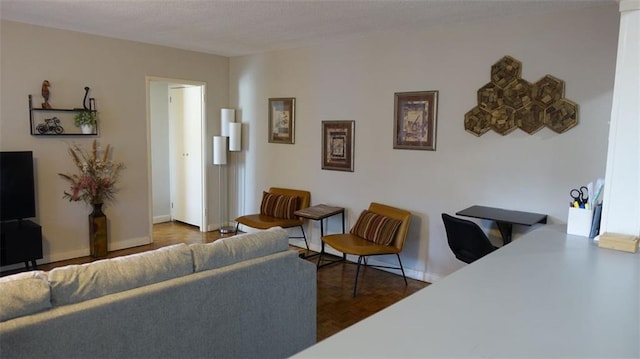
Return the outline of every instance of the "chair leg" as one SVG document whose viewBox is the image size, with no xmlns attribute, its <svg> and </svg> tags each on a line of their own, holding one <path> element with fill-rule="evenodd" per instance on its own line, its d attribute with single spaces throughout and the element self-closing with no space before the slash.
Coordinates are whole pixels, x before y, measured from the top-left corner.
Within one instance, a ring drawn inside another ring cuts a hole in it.
<svg viewBox="0 0 640 359">
<path fill-rule="evenodd" d="M 400 268 L 402 272 L 405 283 L 405 286 L 409 285 L 408 284 L 403 267 L 400 257 L 398 253 L 396 253 L 400 266 Z"/>
<path fill-rule="evenodd" d="M 311 249 L 309 247 L 309 246 L 306 236 L 305 232 L 302 225 L 300 225 L 300 230 L 301 228 L 302 233 L 305 243 L 307 250 Z"/>
<path fill-rule="evenodd" d="M 354 282 L 353 295 L 354 298 L 356 295 L 358 278 L 360 267 L 363 260 L 363 256 L 359 256 L 357 264 L 357 268 Z"/>
</svg>

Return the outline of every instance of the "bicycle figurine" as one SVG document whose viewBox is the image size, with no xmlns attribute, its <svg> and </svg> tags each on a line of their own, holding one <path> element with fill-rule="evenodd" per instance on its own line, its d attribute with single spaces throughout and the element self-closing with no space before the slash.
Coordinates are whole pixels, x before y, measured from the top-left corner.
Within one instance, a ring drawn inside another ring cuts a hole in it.
<svg viewBox="0 0 640 359">
<path fill-rule="evenodd" d="M 43 120 L 46 122 L 37 125 L 36 129 L 40 134 L 44 134 L 48 133 L 53 132 L 56 134 L 61 134 L 65 131 L 64 130 L 60 123 L 61 123 L 60 119 L 56 117 L 51 118 Z"/>
</svg>

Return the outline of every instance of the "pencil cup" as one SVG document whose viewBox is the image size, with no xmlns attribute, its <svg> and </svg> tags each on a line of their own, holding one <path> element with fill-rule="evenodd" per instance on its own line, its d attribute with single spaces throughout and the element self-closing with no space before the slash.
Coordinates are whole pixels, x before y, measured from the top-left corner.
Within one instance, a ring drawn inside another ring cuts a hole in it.
<svg viewBox="0 0 640 359">
<path fill-rule="evenodd" d="M 593 217 L 593 209 L 587 209 L 570 207 L 568 215 L 567 233 L 570 234 L 588 237 L 590 233 Z"/>
</svg>

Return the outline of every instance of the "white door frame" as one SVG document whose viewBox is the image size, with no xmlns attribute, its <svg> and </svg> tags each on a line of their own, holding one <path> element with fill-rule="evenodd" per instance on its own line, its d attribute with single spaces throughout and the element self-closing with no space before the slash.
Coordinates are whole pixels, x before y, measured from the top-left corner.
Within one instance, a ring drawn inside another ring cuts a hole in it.
<svg viewBox="0 0 640 359">
<path fill-rule="evenodd" d="M 153 190 L 152 186 L 151 135 L 150 94 L 150 87 L 152 82 L 161 82 L 191 85 L 202 87 L 202 102 L 201 137 L 202 145 L 201 162 L 201 190 L 202 196 L 201 200 L 202 218 L 200 228 L 201 233 L 208 231 L 208 213 L 207 206 L 208 202 L 207 181 L 207 145 L 206 136 L 207 132 L 206 111 L 206 82 L 151 76 L 146 76 L 146 107 L 147 141 L 147 168 L 149 223 L 150 226 L 149 233 L 153 234 Z"/>
</svg>

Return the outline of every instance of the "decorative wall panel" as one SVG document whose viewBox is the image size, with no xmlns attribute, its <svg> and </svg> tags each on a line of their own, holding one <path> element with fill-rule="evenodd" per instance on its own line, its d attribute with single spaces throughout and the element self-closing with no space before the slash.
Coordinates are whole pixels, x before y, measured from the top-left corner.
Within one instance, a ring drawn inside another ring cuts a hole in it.
<svg viewBox="0 0 640 359">
<path fill-rule="evenodd" d="M 533 134 L 546 126 L 557 133 L 562 133 L 575 126 L 578 121 L 578 104 L 564 98 L 565 82 L 548 74 L 533 84 L 521 78 L 521 62 L 509 56 L 505 56 L 491 67 L 491 81 L 480 88 L 477 93 L 477 105 L 465 114 L 464 123 L 465 130 L 477 136 L 481 136 L 489 130 L 493 130 L 501 135 L 505 135 L 519 128 L 529 134 Z"/>
</svg>

